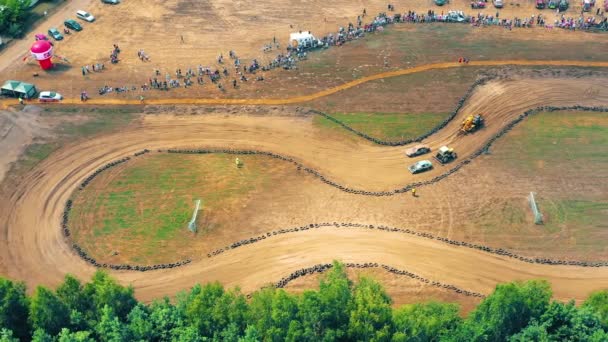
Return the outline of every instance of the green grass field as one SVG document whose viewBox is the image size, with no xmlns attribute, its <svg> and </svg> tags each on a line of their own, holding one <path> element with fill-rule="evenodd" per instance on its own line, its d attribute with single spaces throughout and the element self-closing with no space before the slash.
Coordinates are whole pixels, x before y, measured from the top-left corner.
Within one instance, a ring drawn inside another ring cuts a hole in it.
<svg viewBox="0 0 608 342">
<path fill-rule="evenodd" d="M 550 166 L 550 169 L 561 172 L 565 170 L 594 170 L 608 165 L 608 119 L 605 113 L 577 112 L 568 112 L 540 113 L 529 118 L 516 129 L 505 136 L 504 141 L 500 148 L 501 153 L 494 156 L 502 161 L 509 163 L 512 167 L 525 168 L 532 173 Z"/>
<path fill-rule="evenodd" d="M 105 182 L 101 179 L 95 181 L 82 192 L 77 192 L 70 220 L 74 239 L 93 255 L 102 259 L 117 249 L 126 262 L 160 263 L 187 257 L 184 253 L 198 243 L 203 242 L 208 232 L 222 227 L 219 222 L 230 219 L 231 213 L 255 191 L 266 188 L 273 183 L 273 175 L 265 170 L 278 162 L 268 158 L 249 156 L 240 158 L 246 165 L 237 169 L 233 155 L 197 155 L 155 154 L 131 161 Z M 202 199 L 201 208 L 197 221 L 199 232 L 195 235 L 186 229 L 193 212 L 196 199 Z"/>
<path fill-rule="evenodd" d="M 447 114 L 430 113 L 412 114 L 384 113 L 332 113 L 331 116 L 343 122 L 353 128 L 374 137 L 384 140 L 400 140 L 418 137 L 427 132 L 444 120 Z M 315 116 L 314 121 L 314 125 L 325 130 L 332 130 L 339 134 L 352 134 L 337 124 L 321 116 Z"/>
<path fill-rule="evenodd" d="M 501 168 L 523 181 L 530 180 L 535 188 L 527 190 L 537 192 L 537 202 L 545 222 L 541 227 L 533 224 L 530 210 L 526 199 L 505 199 L 499 209 L 494 206 L 491 213 L 481 217 L 472 224 L 481 226 L 488 235 L 509 236 L 514 239 L 521 233 L 521 240 L 514 243 L 527 250 L 590 256 L 597 259 L 607 251 L 606 243 L 608 224 L 608 172 L 608 116 L 604 113 L 566 111 L 537 114 L 528 118 L 503 138 L 492 148 L 490 157 L 493 167 Z"/>
</svg>

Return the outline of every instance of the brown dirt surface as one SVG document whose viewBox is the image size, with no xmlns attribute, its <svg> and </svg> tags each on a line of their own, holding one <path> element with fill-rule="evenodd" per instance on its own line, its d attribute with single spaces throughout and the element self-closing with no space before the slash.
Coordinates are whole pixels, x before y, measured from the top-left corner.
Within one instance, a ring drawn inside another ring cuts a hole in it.
<svg viewBox="0 0 608 342">
<path fill-rule="evenodd" d="M 430 179 L 447 168 L 440 168 L 414 177 L 404 170 L 408 164 L 424 157 L 404 161 L 403 150 L 407 147 L 381 147 L 362 141 L 322 139 L 307 116 L 223 116 L 218 114 L 183 116 L 160 114 L 146 116 L 142 122 L 127 127 L 119 133 L 102 135 L 61 148 L 23 177 L 21 182 L 5 189 L 0 204 L 1 241 L 0 256 L 10 278 L 24 280 L 31 285 L 56 285 L 67 272 L 86 278 L 95 270 L 74 254 L 62 235 L 59 224 L 65 202 L 82 180 L 102 165 L 144 149 L 206 147 L 259 149 L 291 156 L 343 185 L 370 190 L 392 189 L 411 182 Z M 473 291 L 489 293 L 498 282 L 537 278 L 547 278 L 552 284 L 556 298 L 581 300 L 591 291 L 608 286 L 608 268 L 590 268 L 528 264 L 511 259 L 408 235 L 378 231 L 321 229 L 278 236 L 210 258 L 202 258 L 183 268 L 145 273 L 133 272 L 110 272 L 123 283 L 135 285 L 139 298 L 146 300 L 172 294 L 195 283 L 217 280 L 228 286 L 241 285 L 244 291 L 252 291 L 269 282 L 275 281 L 297 269 L 337 259 L 347 262 L 378 262 Z M 260 197 L 259 205 L 246 210 L 251 216 L 240 222 L 244 230 L 229 237 L 243 239 L 258 231 L 267 231 L 319 221 L 365 222 L 409 227 L 419 230 L 441 230 L 443 236 L 477 238 L 477 231 L 456 232 L 454 223 L 466 219 L 467 211 L 455 212 L 449 207 L 468 198 L 461 190 L 465 188 L 477 193 L 479 185 L 467 178 L 475 171 L 476 160 L 446 181 L 420 190 L 420 198 L 403 195 L 379 198 L 350 195 L 329 187 L 308 176 L 299 184 L 269 192 Z M 426 141 L 433 149 L 445 144 L 453 146 L 464 159 L 506 124 L 527 109 L 545 105 L 602 105 L 608 101 L 608 89 L 603 78 L 583 78 L 531 79 L 496 80 L 477 89 L 452 123 Z M 486 128 L 470 136 L 457 136 L 458 125 L 466 114 L 484 112 L 487 118 Z M 485 188 L 478 197 L 509 193 L 512 180 L 495 181 L 490 193 Z M 491 173 L 482 175 L 491 182 Z"/>
<path fill-rule="evenodd" d="M 21 111 L 13 109 L 0 110 L 0 146 L 2 146 L 2 153 L 0 153 L 0 183 L 4 178 L 5 174 L 9 171 L 10 165 L 17 160 L 24 151 L 25 147 L 31 144 L 35 138 L 42 138 L 47 134 L 50 124 L 40 117 L 40 108 L 28 107 Z"/>
<path fill-rule="evenodd" d="M 479 298 L 467 296 L 445 289 L 436 287 L 404 276 L 395 275 L 379 269 L 365 269 L 361 270 L 353 269 L 347 269 L 348 278 L 356 282 L 361 277 L 370 277 L 382 284 L 389 296 L 393 299 L 392 303 L 393 307 L 398 307 L 405 304 L 414 304 L 423 301 L 432 301 L 451 302 L 458 303 L 461 308 L 461 313 L 463 316 L 474 309 L 481 300 Z M 289 292 L 298 294 L 311 289 L 318 289 L 322 274 L 314 274 L 301 277 L 289 283 L 285 288 Z"/>
<path fill-rule="evenodd" d="M 67 57 L 70 63 L 58 61 L 55 70 L 40 73 L 35 60 L 21 61 L 31 41 L 30 36 L 5 50 L 0 68 L 4 74 L 16 79 L 33 82 L 42 90 L 53 89 L 73 99 L 84 89 L 92 96 L 102 86 L 140 86 L 151 78 L 155 69 L 161 69 L 163 78 L 168 71 L 173 76 L 176 69 L 196 68 L 199 64 L 215 67 L 218 53 L 226 55 L 231 48 L 248 62 L 255 58 L 263 62 L 274 58 L 278 51 L 263 53 L 261 47 L 276 38 L 284 49 L 290 33 L 299 30 L 311 30 L 319 36 L 355 20 L 364 7 L 371 15 L 385 10 L 384 4 L 373 2 L 352 2 L 341 0 L 330 3 L 317 1 L 277 0 L 244 3 L 221 0 L 202 4 L 188 0 L 154 1 L 135 0 L 113 6 L 79 0 L 52 16 L 45 25 L 61 27 L 63 19 L 73 15 L 76 5 L 96 15 L 95 23 L 83 23 L 83 31 L 71 34 L 55 46 L 55 55 Z M 266 82 L 249 82 L 236 91 L 229 89 L 225 95 L 209 84 L 171 92 L 171 97 L 194 98 L 205 97 L 258 98 L 279 94 L 283 97 L 310 93 L 385 70 L 383 63 L 384 56 L 390 59 L 390 69 L 456 60 L 458 55 L 465 54 L 475 60 L 504 59 L 556 59 L 554 51 L 560 51 L 559 59 L 601 60 L 606 47 L 605 41 L 590 33 L 540 29 L 518 29 L 511 31 L 496 27 L 472 28 L 468 25 L 446 25 L 439 23 L 430 25 L 397 24 L 380 33 L 338 48 L 311 54 L 310 61 L 302 63 L 299 71 L 293 72 L 274 71 L 266 74 Z M 431 7 L 438 12 L 458 8 L 473 14 L 478 12 L 494 14 L 494 8 L 470 12 L 467 0 L 458 0 L 440 9 L 426 1 L 416 0 L 396 7 L 401 12 L 410 9 L 425 11 Z M 539 15 L 530 2 L 519 6 L 508 6 L 500 11 L 504 17 Z M 104 62 L 107 71 L 81 76 L 81 66 Z M 120 64 L 111 65 L 108 59 L 114 42 L 122 48 Z M 114 99 L 135 99 L 142 93 L 138 91 L 105 96 Z M 151 57 L 151 62 L 142 62 L 137 57 L 138 49 L 144 49 Z M 167 96 L 165 92 L 145 92 L 147 98 Z M 553 19 L 553 12 L 545 11 L 543 15 Z"/>
</svg>

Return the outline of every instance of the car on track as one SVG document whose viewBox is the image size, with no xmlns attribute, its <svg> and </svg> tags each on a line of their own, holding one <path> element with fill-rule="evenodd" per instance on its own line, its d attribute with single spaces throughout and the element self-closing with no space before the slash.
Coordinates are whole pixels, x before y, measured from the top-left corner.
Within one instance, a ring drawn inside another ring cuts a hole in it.
<svg viewBox="0 0 608 342">
<path fill-rule="evenodd" d="M 504 1 L 502 0 L 493 0 L 493 5 L 497 8 L 503 8 L 504 6 Z"/>
<path fill-rule="evenodd" d="M 80 31 L 82 30 L 82 26 L 79 23 L 72 19 L 68 19 L 64 21 L 64 25 L 69 29 L 75 30 L 76 31 Z"/>
<path fill-rule="evenodd" d="M 408 168 L 409 171 L 413 174 L 415 174 L 423 172 L 430 170 L 433 166 L 431 162 L 427 160 L 423 160 L 417 162 L 409 167 Z"/>
<path fill-rule="evenodd" d="M 546 4 L 545 0 L 536 0 L 535 5 L 536 8 L 538 9 L 542 9 L 546 8 Z"/>
<path fill-rule="evenodd" d="M 434 2 L 437 6 L 441 6 L 445 5 L 448 1 L 446 0 L 434 0 Z"/>
<path fill-rule="evenodd" d="M 406 156 L 410 157 L 410 158 L 418 156 L 424 154 L 428 153 L 432 150 L 426 145 L 422 145 L 420 144 L 410 148 L 405 151 Z"/>
<path fill-rule="evenodd" d="M 55 92 L 49 91 L 41 91 L 38 98 L 40 102 L 58 102 L 62 100 L 63 98 L 61 94 Z"/>
<path fill-rule="evenodd" d="M 95 21 L 95 17 L 94 16 L 87 12 L 82 10 L 78 10 L 76 13 L 76 17 L 80 19 L 88 22 L 92 22 Z"/>
<path fill-rule="evenodd" d="M 53 27 L 48 30 L 49 37 L 50 36 L 54 39 L 58 41 L 58 40 L 62 40 L 64 38 L 62 34 L 60 33 L 58 29 Z"/>
<path fill-rule="evenodd" d="M 101 0 L 102 3 L 116 5 L 114 4 L 119 4 L 119 0 Z"/>
</svg>

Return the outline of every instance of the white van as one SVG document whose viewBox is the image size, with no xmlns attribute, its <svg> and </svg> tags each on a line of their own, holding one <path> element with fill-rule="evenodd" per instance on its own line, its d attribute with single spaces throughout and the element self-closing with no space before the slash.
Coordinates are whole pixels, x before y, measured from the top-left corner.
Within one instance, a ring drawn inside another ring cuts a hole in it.
<svg viewBox="0 0 608 342">
<path fill-rule="evenodd" d="M 493 5 L 497 8 L 503 8 L 504 4 L 503 0 L 493 0 Z"/>
<path fill-rule="evenodd" d="M 94 16 L 87 12 L 82 10 L 78 10 L 76 13 L 77 18 L 88 22 L 92 22 L 95 20 Z"/>
</svg>

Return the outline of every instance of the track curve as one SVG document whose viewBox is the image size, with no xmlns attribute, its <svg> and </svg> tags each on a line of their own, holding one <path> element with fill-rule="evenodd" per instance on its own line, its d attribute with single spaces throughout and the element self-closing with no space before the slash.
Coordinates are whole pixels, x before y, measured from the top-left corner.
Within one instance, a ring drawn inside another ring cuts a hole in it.
<svg viewBox="0 0 608 342">
<path fill-rule="evenodd" d="M 246 148 L 274 151 L 305 161 L 344 184 L 383 189 L 406 183 L 413 178 L 404 171 L 410 160 L 404 162 L 403 148 L 374 146 L 365 141 L 354 143 L 322 140 L 306 118 L 275 117 L 181 117 L 159 115 L 147 117 L 139 124 L 115 133 L 72 144 L 54 153 L 31 172 L 0 202 L 0 257 L 11 278 L 25 280 L 30 285 L 56 285 L 67 272 L 86 278 L 96 270 L 75 255 L 65 240 L 59 227 L 65 202 L 84 179 L 102 165 L 144 149 L 201 147 Z M 188 267 L 142 273 L 111 271 L 120 282 L 134 284 L 140 299 L 147 300 L 173 294 L 196 283 L 217 280 L 228 286 L 240 285 L 244 291 L 253 291 L 266 283 L 268 279 L 279 279 L 289 272 L 333 259 L 349 262 L 373 262 L 386 264 L 479 293 L 489 293 L 496 283 L 518 279 L 545 278 L 552 282 L 556 298 L 583 299 L 591 290 L 608 287 L 608 268 L 585 268 L 573 266 L 528 264 L 511 258 L 458 247 L 418 237 L 381 231 L 351 230 L 347 232 L 323 231 L 309 231 L 280 236 L 245 248 L 229 251 L 210 259 L 195 261 Z M 494 81 L 476 89 L 454 121 L 424 142 L 434 148 L 449 143 L 464 157 L 471 154 L 485 141 L 525 110 L 544 105 L 564 106 L 575 105 L 599 106 L 608 102 L 608 86 L 603 79 L 569 79 L 565 90 L 564 80 L 538 80 Z M 457 126 L 463 116 L 473 112 L 487 113 L 488 126 L 472 136 L 457 136 Z M 416 180 L 430 179 L 436 175 L 431 172 Z M 590 86 L 597 90 L 591 97 L 587 91 Z"/>
</svg>

